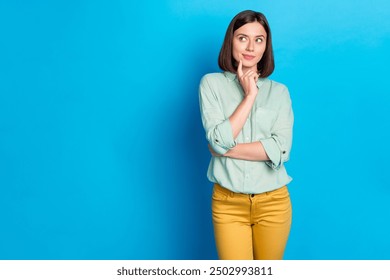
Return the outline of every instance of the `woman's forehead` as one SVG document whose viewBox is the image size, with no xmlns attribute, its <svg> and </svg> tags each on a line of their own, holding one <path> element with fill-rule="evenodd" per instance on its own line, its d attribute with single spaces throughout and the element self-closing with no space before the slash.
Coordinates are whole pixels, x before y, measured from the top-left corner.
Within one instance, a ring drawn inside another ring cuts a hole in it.
<svg viewBox="0 0 390 280">
<path fill-rule="evenodd" d="M 253 22 L 245 24 L 239 28 L 233 33 L 236 34 L 242 34 L 244 35 L 256 37 L 257 36 L 266 36 L 267 34 L 264 28 L 260 23 L 256 21 L 257 22 Z"/>
</svg>

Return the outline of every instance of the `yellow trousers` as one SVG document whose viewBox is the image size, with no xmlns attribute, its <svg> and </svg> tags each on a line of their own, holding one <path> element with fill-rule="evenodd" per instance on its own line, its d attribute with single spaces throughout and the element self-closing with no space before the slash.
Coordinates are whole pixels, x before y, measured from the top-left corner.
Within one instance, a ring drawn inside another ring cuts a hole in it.
<svg viewBox="0 0 390 280">
<path fill-rule="evenodd" d="M 251 260 L 255 259 L 268 260 L 277 260 L 282 259 L 290 231 L 292 215 L 291 203 L 289 193 L 286 186 L 269 192 L 249 195 L 232 192 L 215 183 L 212 198 L 212 213 L 215 238 L 219 259 L 226 260 Z"/>
</svg>

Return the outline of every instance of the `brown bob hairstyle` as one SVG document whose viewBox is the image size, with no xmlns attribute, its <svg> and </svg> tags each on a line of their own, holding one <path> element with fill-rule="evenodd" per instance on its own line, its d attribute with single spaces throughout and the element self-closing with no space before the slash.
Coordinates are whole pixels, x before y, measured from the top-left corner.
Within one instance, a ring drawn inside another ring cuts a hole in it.
<svg viewBox="0 0 390 280">
<path fill-rule="evenodd" d="M 231 72 L 236 74 L 237 70 L 237 64 L 233 57 L 232 48 L 234 33 L 235 31 L 247 23 L 258 22 L 263 26 L 267 34 L 266 43 L 266 48 L 262 58 L 257 65 L 257 68 L 260 73 L 260 77 L 267 77 L 271 75 L 275 68 L 272 44 L 271 32 L 268 21 L 265 16 L 261 13 L 250 10 L 246 10 L 241 12 L 234 17 L 230 23 L 227 29 L 222 47 L 219 54 L 218 62 L 219 66 L 222 70 Z"/>
</svg>

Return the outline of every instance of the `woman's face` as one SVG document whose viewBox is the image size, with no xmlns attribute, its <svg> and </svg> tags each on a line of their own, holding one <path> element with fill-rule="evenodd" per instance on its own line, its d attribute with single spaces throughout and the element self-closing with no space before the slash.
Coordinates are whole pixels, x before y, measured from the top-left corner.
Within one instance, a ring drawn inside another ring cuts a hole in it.
<svg viewBox="0 0 390 280">
<path fill-rule="evenodd" d="M 233 35 L 233 57 L 238 64 L 241 59 L 243 66 L 243 71 L 245 72 L 249 70 L 257 71 L 257 64 L 261 59 L 266 48 L 266 42 L 267 34 L 263 26 L 258 22 L 251 22 L 253 23 L 248 23 L 242 26 L 235 31 Z"/>
</svg>

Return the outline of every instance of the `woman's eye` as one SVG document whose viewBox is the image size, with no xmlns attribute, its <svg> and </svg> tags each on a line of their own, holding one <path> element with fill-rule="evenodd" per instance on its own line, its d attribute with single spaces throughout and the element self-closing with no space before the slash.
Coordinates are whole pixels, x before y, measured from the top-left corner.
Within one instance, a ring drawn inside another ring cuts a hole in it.
<svg viewBox="0 0 390 280">
<path fill-rule="evenodd" d="M 256 42 L 259 43 L 263 42 L 263 39 L 262 38 L 258 38 L 257 37 Z"/>
<path fill-rule="evenodd" d="M 239 37 L 239 41 L 245 42 L 246 41 L 246 37 Z"/>
</svg>

